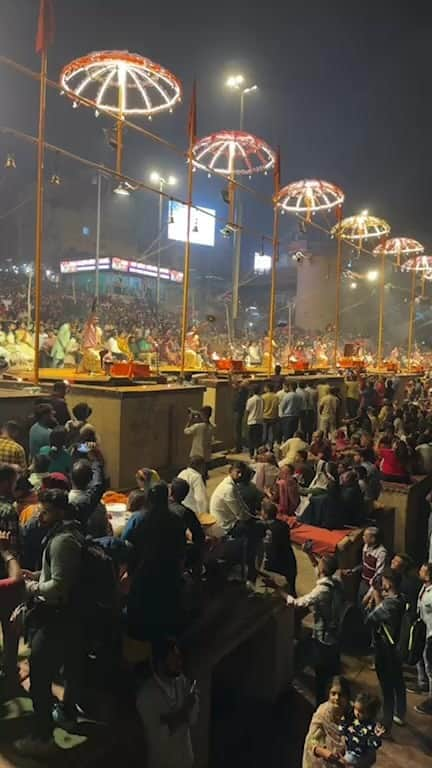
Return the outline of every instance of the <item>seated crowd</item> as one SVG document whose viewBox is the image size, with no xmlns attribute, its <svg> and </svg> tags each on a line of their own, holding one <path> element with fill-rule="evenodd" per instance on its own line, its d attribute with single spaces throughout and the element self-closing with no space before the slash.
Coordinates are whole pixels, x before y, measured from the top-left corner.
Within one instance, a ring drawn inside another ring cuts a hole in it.
<svg viewBox="0 0 432 768">
<path fill-rule="evenodd" d="M 316 586 L 308 595 L 296 596 L 297 565 L 289 530 L 297 521 L 330 528 L 368 525 L 384 479 L 408 481 L 416 460 L 428 458 L 409 443 L 424 416 L 422 436 L 427 436 L 427 408 L 412 399 L 399 411 L 391 409 L 372 429 L 367 429 L 368 409 L 359 399 L 358 412 L 343 427 L 337 424 L 341 407 L 335 391 L 325 391 L 320 399 L 311 386 L 294 389 L 283 383 L 276 393 L 270 383 L 262 396 L 255 385 L 244 405 L 252 462 L 232 461 L 226 476 L 210 495 L 207 483 L 212 432 L 210 408 L 191 415 L 184 432 L 193 439 L 188 466 L 166 485 L 153 468 L 138 469 L 135 488 L 124 500 L 127 508 L 121 526 L 109 512 L 109 479 L 101 441 L 91 422 L 91 409 L 83 402 L 68 410 L 65 385 L 56 384 L 53 395 L 37 404 L 27 437 L 13 421 L 4 424 L 0 439 L 0 614 L 3 638 L 3 699 L 22 691 L 18 662 L 19 637 L 29 645 L 30 691 L 34 713 L 31 732 L 14 746 L 22 755 L 43 756 L 52 753 L 54 725 L 66 726 L 96 706 L 89 689 L 112 694 L 113 700 L 131 700 L 145 729 L 150 767 L 193 766 L 190 726 L 198 715 L 198 696 L 195 683 L 190 684 L 182 673 L 181 654 L 174 638 L 181 636 L 227 579 L 238 578 L 252 594 L 259 579 L 281 591 L 302 615 L 310 611 L 315 619 L 312 638 L 299 638 L 295 654 L 298 671 L 307 663 L 315 669 L 318 709 L 305 745 L 306 765 L 317 766 L 342 749 L 328 742 L 328 729 L 357 763 L 351 727 L 367 723 L 371 737 L 361 748 L 374 754 L 394 723 L 403 724 L 406 710 L 405 684 L 397 649 L 407 600 L 415 617 L 418 611 L 426 628 L 417 667 L 418 689 L 429 695 L 417 710 L 432 715 L 431 597 L 432 565 L 423 565 L 417 579 L 405 555 L 391 557 L 380 542 L 377 527 L 365 527 L 362 563 L 350 572 L 340 572 L 335 557 L 309 555 L 319 571 Z M 343 581 L 359 578 L 358 608 L 364 624 L 367 648 L 372 643 L 383 702 L 381 725 L 375 725 L 378 703 L 360 696 L 349 709 L 346 683 L 339 677 L 342 633 L 340 618 L 347 606 Z M 64 688 L 63 701 L 53 699 L 52 684 L 61 669 Z M 125 673 L 125 657 L 132 672 L 135 689 Z M 324 705 L 329 683 L 331 699 Z M 386 456 L 391 472 L 385 472 Z"/>
</svg>

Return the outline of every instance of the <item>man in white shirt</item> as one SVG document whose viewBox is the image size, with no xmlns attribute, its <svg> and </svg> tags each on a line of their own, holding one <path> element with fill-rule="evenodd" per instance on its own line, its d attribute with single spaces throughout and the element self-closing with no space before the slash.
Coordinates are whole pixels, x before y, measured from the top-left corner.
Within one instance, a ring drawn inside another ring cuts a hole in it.
<svg viewBox="0 0 432 768">
<path fill-rule="evenodd" d="M 212 413 L 212 408 L 209 406 L 205 406 L 199 410 L 199 415 L 191 410 L 188 422 L 184 430 L 184 434 L 192 437 L 192 443 L 190 456 L 200 456 L 207 464 L 211 461 L 213 435 L 214 431 L 214 427 L 210 420 Z"/>
<path fill-rule="evenodd" d="M 428 474 L 432 473 L 432 442 L 428 435 L 422 435 L 419 439 L 416 449 L 416 457 L 418 468 L 418 472 L 421 474 Z"/>
<path fill-rule="evenodd" d="M 206 525 L 215 522 L 215 519 L 209 520 L 209 501 L 207 489 L 204 481 L 204 477 L 206 470 L 205 463 L 201 457 L 197 456 L 191 456 L 188 467 L 180 472 L 178 477 L 186 481 L 189 485 L 189 492 L 184 500 L 184 505 L 192 510 L 196 515 L 202 524 Z"/>
<path fill-rule="evenodd" d="M 190 684 L 182 672 L 182 661 L 180 652 L 172 638 L 155 644 L 153 648 L 153 674 L 146 678 L 139 689 L 136 700 L 137 710 L 145 730 L 147 753 L 146 765 L 150 768 L 192 768 L 194 760 L 190 728 L 197 722 L 199 710 L 199 701 L 195 682 Z"/>
<path fill-rule="evenodd" d="M 114 361 L 122 361 L 127 359 L 126 355 L 123 353 L 119 347 L 116 332 L 117 331 L 113 330 L 107 341 L 107 345 L 109 353 Z"/>
<path fill-rule="evenodd" d="M 419 572 L 419 576 L 423 584 L 422 588 L 419 593 L 417 607 L 419 617 L 422 619 L 426 626 L 426 642 L 423 657 L 417 665 L 418 684 L 419 692 L 424 692 L 428 694 L 428 698 L 420 704 L 413 708 L 421 714 L 432 715 L 432 564 L 428 563 L 421 566 Z"/>
<path fill-rule="evenodd" d="M 256 558 L 258 543 L 265 535 L 265 529 L 250 513 L 247 506 L 243 500 L 237 485 L 241 480 L 247 470 L 247 465 L 241 461 L 233 463 L 230 467 L 228 476 L 217 486 L 212 495 L 210 502 L 210 514 L 215 517 L 218 525 L 225 535 L 233 538 L 246 540 L 246 558 L 248 570 L 248 578 L 249 582 L 255 582 L 257 574 L 256 567 Z"/>
<path fill-rule="evenodd" d="M 255 456 L 255 452 L 262 445 L 262 436 L 264 417 L 264 404 L 262 398 L 259 393 L 261 388 L 257 384 L 252 390 L 252 392 L 246 404 L 246 409 L 248 433 L 248 439 L 249 451 L 251 459 Z"/>
</svg>

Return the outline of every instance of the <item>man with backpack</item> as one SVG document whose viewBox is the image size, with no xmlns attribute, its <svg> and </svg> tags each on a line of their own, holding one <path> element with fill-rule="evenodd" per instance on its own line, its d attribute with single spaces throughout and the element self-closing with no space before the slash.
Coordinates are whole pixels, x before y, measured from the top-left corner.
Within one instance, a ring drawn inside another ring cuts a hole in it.
<svg viewBox="0 0 432 768">
<path fill-rule="evenodd" d="M 312 638 L 304 641 L 300 641 L 297 650 L 297 668 L 299 672 L 308 662 L 314 668 L 316 680 L 316 694 L 317 704 L 323 703 L 327 697 L 327 688 L 331 678 L 340 672 L 340 626 L 345 606 L 345 598 L 341 581 L 334 577 L 338 567 L 336 558 L 327 554 L 318 560 L 309 550 L 309 555 L 317 570 L 317 582 L 313 590 L 300 598 L 287 597 L 287 604 L 313 613 L 314 621 Z"/>
<path fill-rule="evenodd" d="M 423 585 L 418 596 L 418 614 L 425 626 L 425 641 L 423 655 L 417 664 L 418 686 L 417 692 L 423 692 L 428 694 L 428 697 L 421 703 L 415 706 L 415 711 L 424 715 L 432 715 L 432 563 L 427 563 L 422 565 L 419 571 L 419 575 Z"/>
<path fill-rule="evenodd" d="M 54 746 L 52 710 L 53 706 L 51 686 L 60 666 L 64 667 L 65 691 L 63 706 L 65 711 L 72 715 L 78 699 L 83 659 L 83 627 L 73 603 L 73 593 L 79 582 L 82 562 L 82 548 L 85 540 L 74 522 L 69 522 L 70 510 L 67 493 L 58 489 L 41 492 L 40 497 L 41 510 L 40 516 L 47 529 L 46 545 L 43 553 L 42 568 L 39 574 L 23 571 L 29 600 L 25 620 L 25 628 L 31 648 L 30 663 L 30 678 L 34 715 L 34 728 L 31 734 L 15 742 L 16 751 L 25 756 L 41 757 L 51 754 Z"/>
<path fill-rule="evenodd" d="M 366 624 L 372 628 L 375 656 L 375 666 L 383 697 L 383 715 L 381 722 L 388 736 L 391 732 L 392 724 L 403 726 L 406 713 L 406 689 L 403 675 L 402 660 L 399 645 L 402 624 L 405 608 L 405 601 L 400 592 L 401 574 L 387 567 L 383 572 L 380 590 L 373 588 L 373 600 L 376 607 L 367 615 Z"/>
</svg>

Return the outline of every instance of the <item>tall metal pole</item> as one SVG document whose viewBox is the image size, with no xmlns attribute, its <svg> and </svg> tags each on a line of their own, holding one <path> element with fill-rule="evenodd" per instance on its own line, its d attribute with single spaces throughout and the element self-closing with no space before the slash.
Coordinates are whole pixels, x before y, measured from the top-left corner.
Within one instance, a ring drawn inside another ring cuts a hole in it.
<svg viewBox="0 0 432 768">
<path fill-rule="evenodd" d="M 271 377 L 272 371 L 273 350 L 275 326 L 276 298 L 277 267 L 279 259 L 279 219 L 280 213 L 277 201 L 280 190 L 280 150 L 278 150 L 277 160 L 274 171 L 274 204 L 273 239 L 272 244 L 273 248 L 272 253 L 271 286 L 270 303 L 269 332 L 269 350 L 268 373 Z"/>
<path fill-rule="evenodd" d="M 233 270 L 232 285 L 233 283 L 232 294 L 232 306 L 233 332 L 235 336 L 235 323 L 238 319 L 239 301 L 239 288 L 240 278 L 241 256 L 242 224 L 242 218 L 243 214 L 240 196 L 238 193 L 237 198 L 237 209 L 235 219 L 237 226 L 234 236 L 234 249 Z M 245 94 L 243 88 L 240 94 L 240 111 L 239 128 L 242 132 L 244 121 L 244 100 Z M 229 222 L 233 224 L 234 216 L 233 220 Z"/>
<path fill-rule="evenodd" d="M 37 158 L 37 180 L 36 213 L 35 252 L 35 263 L 34 267 L 35 277 L 35 322 L 34 345 L 34 383 L 39 384 L 39 347 L 41 312 L 42 267 L 43 245 L 44 191 L 44 170 L 45 148 L 46 118 L 47 72 L 48 57 L 46 47 L 41 53 L 40 95 Z"/>
<path fill-rule="evenodd" d="M 157 310 L 157 317 L 159 320 L 159 311 L 161 280 L 160 282 L 161 259 L 161 242 L 162 234 L 163 212 L 163 199 L 164 183 L 164 179 L 160 178 L 159 181 L 159 214 L 158 227 L 159 231 L 158 250 L 157 275 L 157 290 L 156 294 Z"/>
<path fill-rule="evenodd" d="M 288 302 L 288 343 L 289 355 L 291 355 L 292 339 L 292 314 L 293 306 L 292 302 Z"/>
<path fill-rule="evenodd" d="M 32 294 L 32 284 L 33 272 L 32 268 L 29 268 L 28 277 L 27 303 L 27 321 L 29 326 L 31 322 L 32 312 L 32 302 L 31 298 Z"/>
<path fill-rule="evenodd" d="M 271 276 L 270 314 L 269 323 L 269 350 L 268 373 L 271 376 L 273 369 L 272 363 L 273 357 L 273 351 L 275 324 L 276 300 L 277 265 L 279 260 L 279 207 L 275 204 L 274 209 L 273 238 L 272 269 Z"/>
<path fill-rule="evenodd" d="M 99 299 L 100 277 L 100 252 L 101 230 L 102 200 L 102 176 L 100 172 L 98 172 L 97 183 L 97 212 L 96 235 L 96 256 L 95 289 L 95 297 L 97 301 Z"/>
<path fill-rule="evenodd" d="M 383 360 L 384 320 L 384 310 L 385 288 L 385 275 L 386 257 L 384 248 L 381 255 L 380 282 L 380 290 L 379 313 L 378 341 L 377 360 L 377 367 L 381 368 Z"/>
<path fill-rule="evenodd" d="M 118 84 L 119 88 L 118 95 L 118 105 L 119 119 L 117 120 L 116 133 L 117 145 L 116 168 L 117 174 L 122 175 L 123 155 L 123 150 L 124 146 L 123 142 L 124 120 L 125 94 L 125 79 L 126 75 L 123 67 L 119 65 L 118 72 Z"/>
<path fill-rule="evenodd" d="M 414 268 L 412 271 L 411 293 L 410 306 L 409 329 L 408 336 L 408 371 L 410 371 L 412 362 L 412 358 L 414 342 L 415 330 L 416 308 L 415 300 L 416 286 L 416 271 Z"/>
<path fill-rule="evenodd" d="M 191 214 L 193 198 L 193 150 L 196 134 L 196 85 L 194 84 L 189 120 L 188 141 L 188 150 L 187 154 L 188 162 L 188 175 L 187 198 L 188 211 L 187 212 L 187 236 L 185 244 L 184 261 L 183 292 L 182 324 L 181 341 L 181 373 L 184 374 L 185 366 L 185 355 L 186 339 L 188 323 L 188 311 L 190 276 L 190 267 L 191 245 L 190 239 L 191 221 Z"/>
<path fill-rule="evenodd" d="M 342 267 L 342 238 L 340 233 L 337 234 L 337 251 L 336 274 L 336 300 L 335 323 L 334 357 L 334 368 L 337 369 L 337 361 L 339 344 L 340 330 L 340 303 L 341 289 Z"/>
</svg>

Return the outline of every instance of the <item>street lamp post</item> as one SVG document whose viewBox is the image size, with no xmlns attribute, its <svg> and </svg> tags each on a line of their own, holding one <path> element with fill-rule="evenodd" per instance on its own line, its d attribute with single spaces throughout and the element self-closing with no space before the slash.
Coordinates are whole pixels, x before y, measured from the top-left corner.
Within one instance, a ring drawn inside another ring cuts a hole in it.
<svg viewBox="0 0 432 768">
<path fill-rule="evenodd" d="M 288 343 L 289 355 L 291 355 L 292 341 L 292 320 L 293 312 L 295 309 L 296 303 L 293 301 L 289 301 L 288 304 Z"/>
<path fill-rule="evenodd" d="M 95 297 L 98 302 L 99 299 L 100 255 L 101 231 L 102 200 L 102 176 L 99 171 L 97 178 L 97 214 L 96 237 L 96 248 L 95 293 Z"/>
<path fill-rule="evenodd" d="M 29 326 L 32 318 L 32 291 L 33 271 L 33 267 L 30 265 L 28 265 L 25 270 L 28 279 L 27 286 L 27 320 Z"/>
<path fill-rule="evenodd" d="M 165 186 L 173 186 L 177 183 L 177 179 L 171 175 L 166 178 L 161 176 L 157 171 L 153 171 L 150 175 L 150 180 L 159 187 L 159 205 L 158 228 L 158 252 L 157 273 L 156 306 L 157 316 L 159 319 L 160 287 L 161 287 L 160 280 L 161 258 L 162 239 L 163 219 L 163 214 L 164 192 Z"/>
<path fill-rule="evenodd" d="M 237 201 L 237 210 L 234 219 L 237 225 L 234 237 L 234 253 L 232 283 L 233 287 L 232 292 L 232 307 L 233 333 L 235 326 L 235 322 L 238 318 L 239 292 L 241 257 L 242 224 L 243 214 L 241 201 L 239 192 L 238 190 Z M 229 77 L 226 82 L 227 87 L 240 93 L 240 105 L 239 128 L 242 132 L 244 125 L 244 103 L 246 95 L 258 90 L 258 85 L 254 84 L 250 86 L 244 87 L 244 75 L 238 74 Z"/>
</svg>

